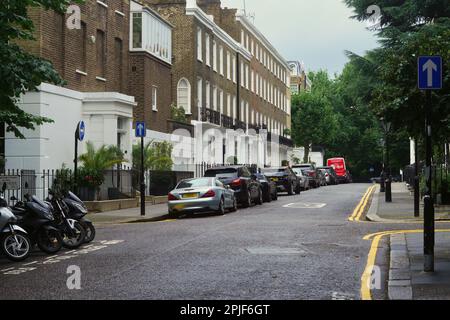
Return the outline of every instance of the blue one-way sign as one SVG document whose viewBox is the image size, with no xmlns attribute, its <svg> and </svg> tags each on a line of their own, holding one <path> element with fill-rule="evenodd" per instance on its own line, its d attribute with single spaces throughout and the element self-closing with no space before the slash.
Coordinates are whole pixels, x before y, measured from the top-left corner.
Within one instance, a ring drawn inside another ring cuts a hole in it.
<svg viewBox="0 0 450 320">
<path fill-rule="evenodd" d="M 442 57 L 438 56 L 420 56 L 418 60 L 418 86 L 420 90 L 435 90 L 442 89 L 442 78 L 443 70 L 442 61 Z"/>
<path fill-rule="evenodd" d="M 138 138 L 142 138 L 146 137 L 146 126 L 145 122 L 137 122 L 136 125 L 136 137 Z"/>
</svg>

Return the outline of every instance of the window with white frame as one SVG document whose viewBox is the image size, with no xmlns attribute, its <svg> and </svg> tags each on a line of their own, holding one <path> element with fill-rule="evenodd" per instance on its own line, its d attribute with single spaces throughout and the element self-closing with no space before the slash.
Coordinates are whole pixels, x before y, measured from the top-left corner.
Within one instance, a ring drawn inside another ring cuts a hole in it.
<svg viewBox="0 0 450 320">
<path fill-rule="evenodd" d="M 156 111 L 158 111 L 157 104 L 158 99 L 157 96 L 157 88 L 158 87 L 154 86 L 152 88 L 152 111 L 158 112 Z"/>
<path fill-rule="evenodd" d="M 231 55 L 229 51 L 227 49 L 226 55 L 227 59 L 226 57 L 227 71 L 227 79 L 231 80 Z"/>
<path fill-rule="evenodd" d="M 241 30 L 241 44 L 244 45 L 245 39 L 245 34 L 244 30 Z"/>
<path fill-rule="evenodd" d="M 199 110 L 202 109 L 203 105 L 203 82 L 201 78 L 198 78 L 197 83 L 197 106 Z M 200 112 L 199 113 L 200 115 Z"/>
<path fill-rule="evenodd" d="M 232 74 L 233 82 L 236 83 L 236 58 L 233 54 L 232 61 Z"/>
<path fill-rule="evenodd" d="M 244 68 L 244 64 L 241 60 L 240 69 L 240 86 L 244 87 L 244 72 L 245 72 Z"/>
<path fill-rule="evenodd" d="M 246 102 L 245 111 L 246 121 L 247 127 L 248 129 L 248 125 L 250 121 L 249 116 L 249 110 L 250 112 L 249 104 L 250 103 Z"/>
<path fill-rule="evenodd" d="M 218 90 L 216 86 L 214 86 L 213 89 L 213 110 L 216 111 L 217 111 L 217 107 L 218 97 L 217 90 Z"/>
<path fill-rule="evenodd" d="M 233 96 L 233 115 L 232 117 L 234 118 L 233 122 L 235 125 L 235 121 L 237 118 L 237 100 L 236 96 Z"/>
<path fill-rule="evenodd" d="M 260 44 L 256 43 L 256 58 L 259 62 L 259 45 Z"/>
<path fill-rule="evenodd" d="M 254 77 L 254 72 L 255 71 L 251 70 L 250 83 L 252 93 L 253 92 L 255 92 L 255 88 L 254 84 L 255 86 Z"/>
<path fill-rule="evenodd" d="M 227 110 L 226 115 L 229 117 L 231 117 L 231 95 L 229 94 L 227 94 Z"/>
<path fill-rule="evenodd" d="M 220 45 L 219 50 L 219 69 L 220 75 L 224 76 L 224 50 L 222 45 Z"/>
<path fill-rule="evenodd" d="M 220 114 L 223 114 L 224 112 L 224 94 L 223 90 L 219 90 L 219 106 Z"/>
<path fill-rule="evenodd" d="M 210 109 L 211 94 L 211 90 L 210 83 L 207 81 L 206 80 L 205 87 L 205 99 L 206 99 L 205 103 L 205 107 L 208 109 Z"/>
<path fill-rule="evenodd" d="M 177 103 L 178 107 L 182 107 L 185 110 L 186 114 L 191 114 L 191 87 L 189 81 L 185 78 L 183 78 L 179 80 L 177 88 Z"/>
<path fill-rule="evenodd" d="M 249 66 L 247 65 L 245 65 L 245 85 L 246 89 L 249 89 Z"/>
<path fill-rule="evenodd" d="M 205 39 L 205 56 L 206 54 L 205 61 L 207 66 L 211 66 L 210 59 L 211 61 L 210 50 L 210 45 L 211 47 L 210 40 L 210 35 L 207 33 L 206 32 Z"/>
<path fill-rule="evenodd" d="M 213 70 L 217 72 L 217 44 L 215 40 L 213 40 Z"/>
<path fill-rule="evenodd" d="M 136 12 L 137 11 L 131 12 L 131 28 L 130 51 L 136 51 L 143 50 L 160 59 L 170 64 L 172 63 L 172 27 L 150 10 L 146 9 L 142 9 L 142 11 Z"/>
<path fill-rule="evenodd" d="M 199 26 L 197 29 L 197 58 L 199 61 L 203 61 L 202 52 L 203 54 L 202 47 L 202 30 Z"/>
</svg>

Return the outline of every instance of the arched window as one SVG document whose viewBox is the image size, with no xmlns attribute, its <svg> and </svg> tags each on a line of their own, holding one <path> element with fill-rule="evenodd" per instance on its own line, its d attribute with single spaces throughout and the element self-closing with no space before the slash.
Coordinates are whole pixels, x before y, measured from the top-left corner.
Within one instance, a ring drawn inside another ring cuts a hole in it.
<svg viewBox="0 0 450 320">
<path fill-rule="evenodd" d="M 178 82 L 177 91 L 177 103 L 178 107 L 183 107 L 186 113 L 187 114 L 191 114 L 191 88 L 190 84 L 188 80 L 184 78 L 183 78 Z"/>
</svg>

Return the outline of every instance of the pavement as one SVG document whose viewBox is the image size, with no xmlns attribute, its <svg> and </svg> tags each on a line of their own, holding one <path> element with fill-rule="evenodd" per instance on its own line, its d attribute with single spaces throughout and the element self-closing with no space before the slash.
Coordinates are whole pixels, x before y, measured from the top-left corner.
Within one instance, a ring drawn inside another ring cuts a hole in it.
<svg viewBox="0 0 450 320">
<path fill-rule="evenodd" d="M 147 203 L 146 208 L 146 212 L 145 216 L 141 216 L 141 212 L 140 208 L 135 208 L 113 211 L 106 212 L 100 213 L 92 213 L 87 215 L 87 218 L 97 225 L 107 225 L 127 223 L 150 222 L 162 221 L 168 218 L 168 213 L 167 204 L 149 205 L 151 204 Z"/>
<path fill-rule="evenodd" d="M 423 217 L 424 207 L 423 202 L 421 202 L 420 209 L 420 217 L 414 217 L 414 194 L 407 187 L 405 183 L 392 183 L 392 203 L 386 203 L 385 198 L 385 193 L 381 193 L 379 184 L 376 186 L 376 190 L 373 198 L 370 212 L 367 216 L 368 220 L 375 222 L 389 222 L 404 223 L 415 222 L 419 223 L 423 222 Z M 437 221 L 441 221 L 450 220 L 450 206 L 436 206 L 435 208 Z"/>
<path fill-rule="evenodd" d="M 387 292 L 389 300 L 450 300 L 450 230 L 448 222 L 450 217 L 449 213 L 450 209 L 448 206 L 436 206 L 436 229 L 435 272 L 431 273 L 424 272 L 424 252 L 423 245 L 424 241 L 423 228 L 423 204 L 421 204 L 421 211 L 419 219 L 414 217 L 413 195 L 403 183 L 392 184 L 393 198 L 393 203 L 385 203 L 384 193 L 379 192 L 379 186 L 377 186 L 367 217 L 369 221 L 388 224 L 410 224 L 405 230 L 399 230 L 385 233 L 384 236 L 389 236 L 389 264 Z"/>
</svg>

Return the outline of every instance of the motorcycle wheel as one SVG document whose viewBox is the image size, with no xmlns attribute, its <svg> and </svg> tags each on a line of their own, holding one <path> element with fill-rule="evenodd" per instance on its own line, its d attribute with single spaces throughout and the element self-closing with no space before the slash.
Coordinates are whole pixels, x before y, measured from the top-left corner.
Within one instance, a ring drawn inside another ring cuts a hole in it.
<svg viewBox="0 0 450 320">
<path fill-rule="evenodd" d="M 31 244 L 30 240 L 26 234 L 20 233 L 16 233 L 15 235 L 11 234 L 8 234 L 1 237 L 1 247 L 2 251 L 10 261 L 19 262 L 24 260 L 30 255 Z"/>
<path fill-rule="evenodd" d="M 86 231 L 84 227 L 79 223 L 81 222 L 76 221 L 74 225 L 74 228 L 75 236 L 71 236 L 67 233 L 69 232 L 64 232 L 63 237 L 63 246 L 68 249 L 76 249 L 78 248 L 84 243 L 86 235 Z"/>
<path fill-rule="evenodd" d="M 86 237 L 85 235 L 84 243 L 88 243 L 92 242 L 95 238 L 96 234 L 96 230 L 93 224 L 91 223 L 86 222 L 82 220 L 81 219 L 80 223 L 84 228 L 86 232 Z"/>
<path fill-rule="evenodd" d="M 40 250 L 48 254 L 55 254 L 60 251 L 63 245 L 63 239 L 59 231 L 55 230 L 48 230 L 42 229 L 39 233 L 37 237 L 37 244 Z"/>
</svg>

